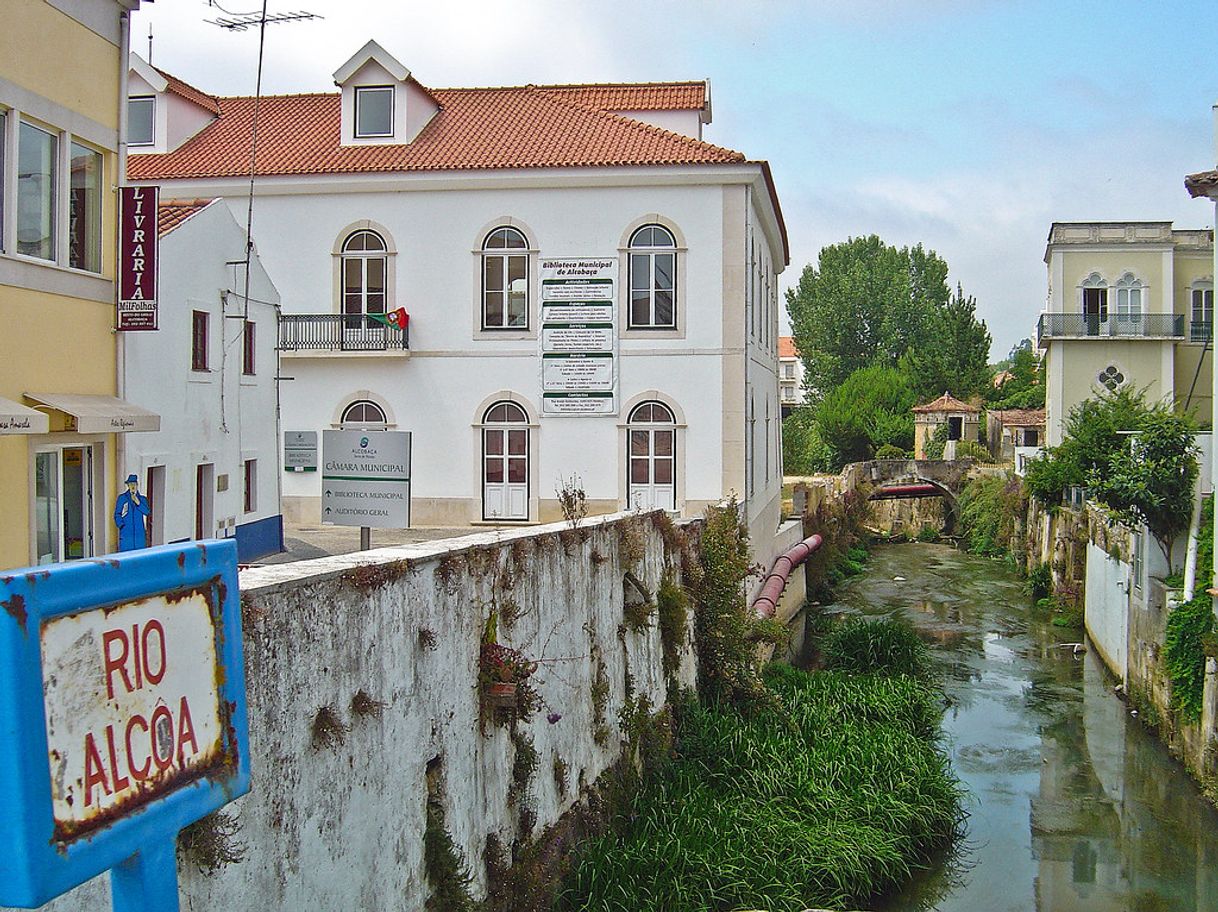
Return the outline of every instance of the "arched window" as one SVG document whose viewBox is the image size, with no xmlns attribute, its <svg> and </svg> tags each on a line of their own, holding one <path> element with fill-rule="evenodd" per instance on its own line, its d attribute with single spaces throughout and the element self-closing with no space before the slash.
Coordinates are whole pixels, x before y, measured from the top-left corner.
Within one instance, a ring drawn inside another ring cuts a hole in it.
<svg viewBox="0 0 1218 912">
<path fill-rule="evenodd" d="M 529 437 L 528 418 L 523 408 L 512 402 L 505 401 L 492 404 L 482 416 L 482 435 L 483 519 L 524 520 L 529 519 Z"/>
<path fill-rule="evenodd" d="M 341 417 L 341 426 L 345 429 L 385 430 L 388 423 L 384 410 L 377 404 L 369 400 L 358 400 L 345 407 Z"/>
<path fill-rule="evenodd" d="M 386 314 L 388 275 L 388 251 L 384 239 L 374 231 L 363 229 L 352 232 L 343 242 L 341 258 L 342 304 L 345 329 L 384 328 L 380 321 L 368 321 L 367 314 Z"/>
<path fill-rule="evenodd" d="M 671 510 L 676 508 L 676 435 L 675 421 L 672 411 L 663 403 L 653 401 L 640 404 L 631 411 L 627 422 L 628 444 L 628 503 L 631 508 L 646 509 L 660 508 Z"/>
<path fill-rule="evenodd" d="M 1107 283 L 1099 273 L 1093 272 L 1081 284 L 1081 303 L 1086 332 L 1091 335 L 1098 334 L 1100 323 L 1106 322 L 1108 318 L 1108 290 Z"/>
<path fill-rule="evenodd" d="M 524 236 L 519 230 L 509 227 L 500 227 L 490 232 L 484 240 L 482 258 L 482 329 L 527 329 L 529 322 L 529 303 L 528 299 L 529 265 L 528 245 Z"/>
<path fill-rule="evenodd" d="M 1140 324 L 1143 310 L 1143 297 L 1144 287 L 1142 282 L 1131 273 L 1125 272 L 1116 283 L 1116 310 L 1118 329 L 1132 329 L 1135 325 Z"/>
<path fill-rule="evenodd" d="M 664 226 L 648 225 L 637 230 L 631 237 L 629 244 L 629 328 L 676 329 L 676 243 L 672 234 Z"/>
<path fill-rule="evenodd" d="M 1209 280 L 1200 280 L 1193 283 L 1191 290 L 1191 316 L 1190 337 L 1192 341 L 1208 341 L 1213 339 L 1213 282 Z"/>
</svg>

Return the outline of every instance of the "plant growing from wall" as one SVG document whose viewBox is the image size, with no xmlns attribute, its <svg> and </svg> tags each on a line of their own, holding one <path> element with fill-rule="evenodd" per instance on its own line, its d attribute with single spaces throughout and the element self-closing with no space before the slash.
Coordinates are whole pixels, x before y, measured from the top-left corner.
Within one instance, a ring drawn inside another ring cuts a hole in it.
<svg viewBox="0 0 1218 912">
<path fill-rule="evenodd" d="M 963 489 L 958 501 L 961 542 L 968 551 L 984 556 L 997 557 L 1007 555 L 1016 538 L 1026 506 L 1019 479 L 1012 476 L 984 476 L 970 481 Z"/>
<path fill-rule="evenodd" d="M 603 747 L 607 746 L 610 732 L 608 727 L 606 714 L 610 689 L 608 670 L 599 646 L 593 642 L 590 652 L 593 663 L 593 673 L 590 691 L 593 713 L 593 740 L 599 746 Z"/>
<path fill-rule="evenodd" d="M 497 642 L 497 614 L 492 611 L 485 623 L 482 644 L 480 649 L 478 682 L 480 697 L 481 721 L 488 719 L 497 724 L 507 724 L 520 719 L 527 720 L 542 708 L 543 702 L 531 679 L 539 665 L 519 650 Z"/>
<path fill-rule="evenodd" d="M 680 666 L 681 654 L 685 644 L 688 620 L 688 598 L 685 591 L 677 581 L 674 574 L 670 570 L 662 577 L 656 598 L 662 649 L 662 665 L 666 677 L 671 682 Z"/>
<path fill-rule="evenodd" d="M 580 477 L 574 473 L 570 478 L 561 478 L 556 488 L 556 495 L 565 520 L 569 523 L 571 529 L 576 529 L 587 514 L 587 498 Z"/>
<path fill-rule="evenodd" d="M 1052 594 L 1053 581 L 1051 565 L 1044 563 L 1037 563 L 1030 570 L 1024 584 L 1024 590 L 1035 603 L 1048 597 Z"/>
<path fill-rule="evenodd" d="M 724 702 L 742 705 L 756 704 L 771 705 L 774 697 L 761 680 L 755 634 L 756 621 L 746 602 L 744 584 L 751 571 L 748 531 L 734 497 L 727 505 L 707 508 L 700 544 L 700 559 L 702 574 L 696 593 L 695 624 L 695 647 L 699 660 L 698 690 L 703 699 L 713 703 Z"/>
<path fill-rule="evenodd" d="M 428 797 L 426 812 L 426 824 L 423 843 L 424 853 L 424 874 L 433 891 L 426 903 L 426 909 L 430 912 L 476 912 L 477 906 L 470 892 L 472 880 L 464 859 L 446 827 L 443 805 L 439 794 Z"/>
<path fill-rule="evenodd" d="M 244 860 L 248 846 L 237 838 L 241 828 L 236 816 L 218 810 L 186 826 L 178 834 L 177 845 L 178 854 L 183 861 L 195 865 L 203 874 L 211 874 L 228 864 L 239 863 Z"/>
<path fill-rule="evenodd" d="M 314 749 L 319 750 L 329 747 L 337 747 L 343 744 L 349 729 L 342 721 L 333 705 L 324 705 L 317 710 L 311 725 L 311 742 Z"/>
<path fill-rule="evenodd" d="M 1203 697 L 1206 660 L 1204 638 L 1215 630 L 1211 596 L 1203 594 L 1173 609 L 1167 619 L 1164 649 L 1164 657 L 1167 674 L 1171 682 L 1171 706 L 1185 722 L 1196 722 L 1200 717 Z"/>
<path fill-rule="evenodd" d="M 509 804 L 515 806 L 522 805 L 528 794 L 531 782 L 539 765 L 539 756 L 531 738 L 521 730 L 513 729 L 510 735 L 514 750 L 511 781 L 507 795 Z"/>
</svg>

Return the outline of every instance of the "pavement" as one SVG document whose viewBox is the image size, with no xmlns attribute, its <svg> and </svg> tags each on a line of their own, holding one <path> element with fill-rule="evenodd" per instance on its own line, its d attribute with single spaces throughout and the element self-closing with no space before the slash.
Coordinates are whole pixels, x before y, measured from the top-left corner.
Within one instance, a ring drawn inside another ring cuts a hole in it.
<svg viewBox="0 0 1218 912">
<path fill-rule="evenodd" d="M 249 566 L 268 566 L 360 551 L 360 528 L 332 525 L 296 526 L 284 523 L 284 551 L 250 562 Z M 492 527 L 482 526 L 464 526 L 455 528 L 371 529 L 371 547 L 375 548 L 445 539 L 491 531 Z"/>
</svg>

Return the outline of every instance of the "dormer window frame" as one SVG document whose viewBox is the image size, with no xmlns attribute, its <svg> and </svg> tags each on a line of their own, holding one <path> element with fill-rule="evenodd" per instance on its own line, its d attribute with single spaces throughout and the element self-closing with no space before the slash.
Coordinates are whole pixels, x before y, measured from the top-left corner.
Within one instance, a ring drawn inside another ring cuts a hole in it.
<svg viewBox="0 0 1218 912">
<path fill-rule="evenodd" d="M 156 144 L 157 95 L 153 94 L 148 95 L 130 95 L 127 101 L 128 105 L 127 145 L 131 147 L 150 147 Z M 132 126 L 134 119 L 132 115 L 132 108 L 137 103 L 147 102 L 151 112 L 149 136 L 147 140 L 137 140 L 132 137 Z"/>
<path fill-rule="evenodd" d="M 373 139 L 392 139 L 394 135 L 396 110 L 396 90 L 394 85 L 361 85 L 354 87 L 353 137 L 358 140 Z M 361 132 L 360 125 L 361 101 L 365 93 L 379 93 L 386 92 L 389 96 L 388 129 L 384 132 Z"/>
</svg>

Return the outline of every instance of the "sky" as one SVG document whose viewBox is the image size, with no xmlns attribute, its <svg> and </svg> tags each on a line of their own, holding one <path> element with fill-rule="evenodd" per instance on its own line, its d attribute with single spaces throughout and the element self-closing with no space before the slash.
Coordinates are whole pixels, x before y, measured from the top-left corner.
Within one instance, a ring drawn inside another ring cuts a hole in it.
<svg viewBox="0 0 1218 912">
<path fill-rule="evenodd" d="M 1215 165 L 1213 105 L 1218 99 L 1218 10 L 1212 0 L 1054 0 L 680 0 L 552 0 L 412 2 L 380 0 L 268 0 L 270 13 L 305 10 L 325 18 L 267 28 L 263 92 L 335 91 L 331 74 L 370 38 L 377 40 L 425 85 L 433 87 L 711 79 L 713 116 L 703 139 L 770 162 L 790 238 L 791 260 L 781 284 L 789 289 L 824 246 L 873 233 L 896 247 L 921 243 L 938 252 L 991 330 L 995 360 L 1033 331 L 1046 297 L 1045 242 L 1052 221 L 1172 220 L 1178 228 L 1212 227 L 1214 205 L 1188 197 L 1182 177 Z M 258 30 L 235 34 L 207 21 L 256 10 L 256 0 L 225 0 L 224 11 L 205 0 L 158 0 L 134 14 L 132 48 L 146 58 L 151 27 L 154 64 L 213 94 L 253 94 L 256 74 Z"/>
</svg>

